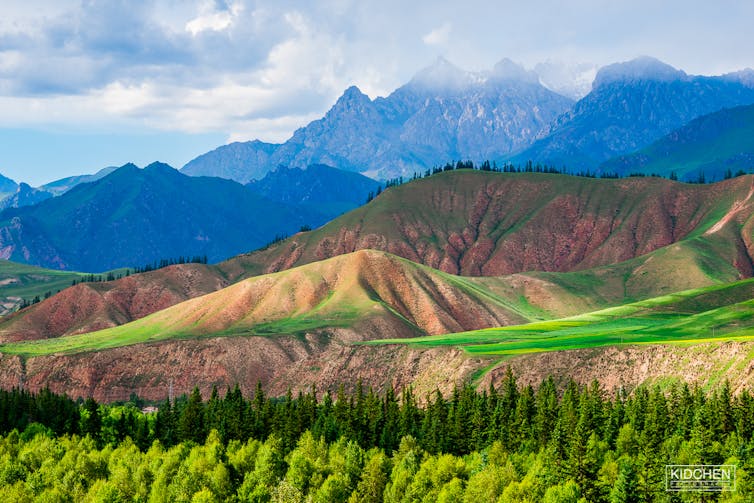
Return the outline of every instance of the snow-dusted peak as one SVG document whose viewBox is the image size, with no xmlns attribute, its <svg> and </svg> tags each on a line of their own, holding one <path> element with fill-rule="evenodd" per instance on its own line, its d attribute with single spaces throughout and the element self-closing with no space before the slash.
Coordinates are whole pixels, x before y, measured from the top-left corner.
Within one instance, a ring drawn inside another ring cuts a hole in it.
<svg viewBox="0 0 754 503">
<path fill-rule="evenodd" d="M 504 58 L 494 66 L 490 74 L 490 78 L 497 81 L 515 81 L 536 84 L 539 82 L 539 78 L 535 72 L 526 70 L 524 67 L 514 62 L 508 58 Z"/>
<path fill-rule="evenodd" d="M 438 57 L 433 64 L 419 71 L 409 83 L 409 85 L 425 89 L 438 90 L 448 89 L 452 90 L 461 89 L 467 87 L 475 82 L 473 75 L 459 68 L 443 57 Z"/>
<path fill-rule="evenodd" d="M 569 63 L 549 59 L 544 62 L 539 63 L 533 68 L 539 77 L 541 85 L 552 91 L 575 100 L 579 100 L 585 96 L 591 91 L 593 82 L 597 73 L 598 68 L 595 64 L 589 63 Z"/>
<path fill-rule="evenodd" d="M 597 88 L 604 85 L 615 82 L 660 81 L 668 81 L 683 80 L 687 77 L 686 73 L 671 66 L 655 58 L 647 56 L 642 56 L 626 62 L 611 64 L 600 69 L 597 74 L 593 84 L 593 88 Z"/>
</svg>

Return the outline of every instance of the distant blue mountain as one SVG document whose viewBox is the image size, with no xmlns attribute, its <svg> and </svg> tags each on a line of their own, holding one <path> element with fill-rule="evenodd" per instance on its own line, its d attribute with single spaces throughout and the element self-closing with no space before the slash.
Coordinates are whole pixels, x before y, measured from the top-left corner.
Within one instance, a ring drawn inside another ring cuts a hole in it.
<svg viewBox="0 0 754 503">
<path fill-rule="evenodd" d="M 503 60 L 490 72 L 475 74 L 465 72 L 440 58 L 435 64 L 419 72 L 411 81 L 385 98 L 371 99 L 355 87 L 347 89 L 325 116 L 298 130 L 284 144 L 270 144 L 257 141 L 227 145 L 198 157 L 185 165 L 181 171 L 186 174 L 227 177 L 243 183 L 260 179 L 268 172 L 280 165 L 304 169 L 313 164 L 323 164 L 381 179 L 408 176 L 454 159 L 482 160 L 496 158 L 531 144 L 537 133 L 570 108 L 572 101 L 543 87 L 537 76 L 508 60 Z"/>
<path fill-rule="evenodd" d="M 354 172 L 350 172 L 319 164 L 310 166 L 306 169 L 280 167 L 270 172 L 260 180 L 251 182 L 246 186 L 251 190 L 273 201 L 298 207 L 310 214 L 320 214 L 323 220 L 329 220 L 365 203 L 370 191 L 373 195 L 380 186 L 379 182 Z"/>
<path fill-rule="evenodd" d="M 697 180 L 701 175 L 707 180 L 719 180 L 728 175 L 742 171 L 748 173 L 754 171 L 754 104 L 722 110 L 697 118 L 646 147 L 633 153 L 611 159 L 600 166 L 600 171 L 624 175 L 633 173 L 658 174 L 665 176 L 675 173 L 681 180 Z"/>
<path fill-rule="evenodd" d="M 108 175 L 117 169 L 117 167 L 106 167 L 91 175 L 82 175 L 66 177 L 46 184 L 39 187 L 39 189 L 52 193 L 54 195 L 59 195 L 64 193 L 79 184 L 91 182 L 98 180 Z"/>
<path fill-rule="evenodd" d="M 0 174 L 0 200 L 12 195 L 18 190 L 18 185 L 15 181 Z"/>
<path fill-rule="evenodd" d="M 22 182 L 18 187 L 17 191 L 13 194 L 0 201 L 0 210 L 8 208 L 16 208 L 33 205 L 53 197 L 52 193 L 43 190 L 32 188 L 27 184 Z"/>
<path fill-rule="evenodd" d="M 747 71 L 716 77 L 691 76 L 653 58 L 643 57 L 628 62 L 606 66 L 598 72 L 591 92 L 575 104 L 571 110 L 558 118 L 533 145 L 513 157 L 514 161 L 523 162 L 528 160 L 576 169 L 594 169 L 610 158 L 632 152 L 645 146 L 696 118 L 725 108 L 754 103 L 754 82 Z"/>
<path fill-rule="evenodd" d="M 99 180 L 79 185 L 61 195 L 32 206 L 5 209 L 0 215 L 0 249 L 6 259 L 52 268 L 97 272 L 123 266 L 137 266 L 182 256 L 207 256 L 210 261 L 218 261 L 262 246 L 279 235 L 292 234 L 304 225 L 316 226 L 325 223 L 321 216 L 308 214 L 295 207 L 269 200 L 233 181 L 217 178 L 187 176 L 164 164 L 155 163 L 142 169 L 130 164 L 121 167 Z"/>
</svg>

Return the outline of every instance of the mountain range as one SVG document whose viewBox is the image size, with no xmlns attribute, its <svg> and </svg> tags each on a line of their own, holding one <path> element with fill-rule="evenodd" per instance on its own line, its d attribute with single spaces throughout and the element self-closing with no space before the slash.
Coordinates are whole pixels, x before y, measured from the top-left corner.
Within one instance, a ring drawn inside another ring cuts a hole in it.
<svg viewBox="0 0 754 503">
<path fill-rule="evenodd" d="M 728 76 L 712 77 L 692 76 L 651 58 L 640 58 L 629 62 L 610 65 L 599 70 L 592 86 L 592 91 L 552 124 L 532 146 L 514 157 L 520 161 L 530 160 L 575 169 L 593 169 L 613 157 L 629 153 L 645 146 L 696 118 L 725 108 L 754 103 L 754 87 Z"/>
<path fill-rule="evenodd" d="M 576 102 L 543 86 L 544 81 L 558 77 L 558 67 L 539 65 L 541 76 L 505 59 L 488 72 L 476 73 L 465 72 L 442 59 L 417 74 L 412 80 L 384 98 L 371 99 L 355 87 L 348 88 L 323 118 L 299 129 L 283 145 L 256 141 L 228 144 L 188 162 L 182 169 L 185 174 L 227 177 L 243 183 L 258 179 L 279 165 L 302 168 L 317 162 L 383 179 L 412 176 L 436 165 L 460 159 L 543 163 L 578 171 L 598 171 L 601 163 L 644 147 L 698 117 L 726 108 L 754 103 L 754 80 L 747 71 L 711 77 L 689 75 L 653 58 L 645 57 L 606 66 L 597 71 L 590 91 Z M 585 67 L 582 74 L 589 76 L 593 70 Z M 573 88 L 567 94 L 581 96 Z"/>
<path fill-rule="evenodd" d="M 348 88 L 323 118 L 297 130 L 284 144 L 271 144 L 255 141 L 224 146 L 190 161 L 180 171 L 190 175 L 218 176 L 231 178 L 243 183 L 259 178 L 279 165 L 302 168 L 319 163 L 364 174 L 379 179 L 407 176 L 453 159 L 493 159 L 529 145 L 535 136 L 558 116 L 570 108 L 572 100 L 551 91 L 540 84 L 538 76 L 507 60 L 502 60 L 489 73 L 477 74 L 466 73 L 443 59 L 439 59 L 435 64 L 421 71 L 409 82 L 384 98 L 371 99 L 355 86 Z"/>
<path fill-rule="evenodd" d="M 95 272 L 125 266 L 135 267 L 181 256 L 207 256 L 209 260 L 216 261 L 266 244 L 279 234 L 296 232 L 303 224 L 317 225 L 292 207 L 269 201 L 231 180 L 194 178 L 183 175 L 166 165 L 155 163 L 142 170 L 133 165 L 125 165 L 97 181 L 78 185 L 64 194 L 27 207 L 6 209 L 0 216 L 0 246 L 3 258 L 54 268 Z"/>
</svg>

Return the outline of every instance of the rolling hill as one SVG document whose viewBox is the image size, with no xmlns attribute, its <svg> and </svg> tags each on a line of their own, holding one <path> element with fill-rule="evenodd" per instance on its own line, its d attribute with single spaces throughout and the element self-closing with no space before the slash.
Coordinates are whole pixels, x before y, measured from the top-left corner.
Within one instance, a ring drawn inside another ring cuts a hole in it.
<svg viewBox="0 0 754 503">
<path fill-rule="evenodd" d="M 754 105 L 726 109 L 697 118 L 646 147 L 634 153 L 618 157 L 602 164 L 599 169 L 604 172 L 612 172 L 625 175 L 633 172 L 666 174 L 675 172 L 680 179 L 695 180 L 702 174 L 709 180 L 721 180 L 727 172 L 734 174 L 739 171 L 750 172 L 754 167 Z"/>
<path fill-rule="evenodd" d="M 377 199 L 313 232 L 301 233 L 280 244 L 212 266 L 192 265 L 186 278 L 182 269 L 167 269 L 112 282 L 82 285 L 35 305 L 0 323 L 0 332 L 9 337 L 15 330 L 27 339 L 52 337 L 116 326 L 190 298 L 258 274 L 279 271 L 361 249 L 381 249 L 455 273 L 477 276 L 481 273 L 499 277 L 473 280 L 504 298 L 525 298 L 533 307 L 532 316 L 537 319 L 571 315 L 677 291 L 732 281 L 752 275 L 749 230 L 751 177 L 709 186 L 688 185 L 653 179 L 601 180 L 542 174 L 507 174 L 458 171 L 437 175 L 388 190 Z M 481 256 L 473 240 L 498 244 L 486 247 L 487 261 L 472 262 Z M 591 250 L 593 255 L 581 254 L 569 263 L 563 250 Z M 531 250 L 539 261 L 527 264 L 518 250 Z M 137 288 L 139 308 L 122 300 L 133 299 Z M 584 261 L 606 264 L 584 269 Z M 454 261 L 442 258 L 445 252 L 461 259 Z M 546 240 L 539 228 L 553 232 Z M 188 280 L 204 287 L 188 288 Z M 166 290 L 186 293 L 165 294 Z"/>
<path fill-rule="evenodd" d="M 294 335 L 338 328 L 350 339 L 361 340 L 378 334 L 382 337 L 454 332 L 471 327 L 498 326 L 527 321 L 528 304 L 517 299 L 507 300 L 491 293 L 482 285 L 442 273 L 378 251 L 364 250 L 277 273 L 249 278 L 210 294 L 178 304 L 122 326 L 88 334 L 4 344 L 0 348 L 1 352 L 18 352 L 31 355 L 64 352 L 74 353 L 153 341 L 208 336 L 267 336 Z"/>
<path fill-rule="evenodd" d="M 201 264 L 180 264 L 111 281 L 84 282 L 71 286 L 72 281 L 85 279 L 87 274 L 47 270 L 18 264 L 12 269 L 14 279 L 18 278 L 19 268 L 26 274 L 20 278 L 33 283 L 37 291 L 41 288 L 59 289 L 63 291 L 25 309 L 0 319 L 0 341 L 41 339 L 94 331 L 120 325 L 143 317 L 188 299 L 218 290 L 228 285 L 227 277 L 218 268 Z M 15 291 L 3 288 L 3 292 L 9 294 Z"/>
<path fill-rule="evenodd" d="M 388 189 L 373 201 L 311 232 L 302 233 L 262 251 L 238 257 L 238 261 L 256 273 L 273 272 L 365 248 L 378 249 L 454 274 L 473 276 L 494 276 L 529 271 L 567 272 L 614 264 L 641 256 L 678 242 L 699 238 L 682 246 L 721 255 L 729 265 L 719 270 L 726 276 L 732 271 L 745 277 L 752 275 L 750 236 L 740 230 L 740 225 L 751 226 L 750 216 L 752 177 L 742 177 L 713 185 L 691 185 L 651 178 L 599 179 L 532 173 L 494 173 L 457 169 Z M 715 232 L 705 233 L 719 223 Z"/>
<path fill-rule="evenodd" d="M 328 389 L 356 376 L 379 388 L 412 384 L 429 393 L 435 385 L 446 391 L 455 382 L 478 378 L 481 387 L 500 378 L 500 370 L 510 365 L 520 370 L 525 382 L 537 382 L 551 373 L 564 380 L 568 375 L 582 382 L 593 376 L 611 387 L 640 384 L 646 378 L 677 380 L 679 374 L 690 373 L 697 382 L 710 385 L 752 366 L 745 356 L 754 353 L 754 279 L 685 291 L 563 319 L 525 323 L 531 317 L 532 307 L 522 296 L 500 297 L 477 278 L 457 278 L 378 251 L 361 251 L 274 274 L 247 279 L 219 291 L 174 306 L 128 324 L 93 333 L 22 342 L 7 342 L 0 345 L 0 381 L 5 386 L 21 383 L 33 389 L 46 385 L 79 397 L 94 394 L 100 400 L 125 399 L 132 391 L 151 399 L 163 399 L 171 382 L 182 393 L 197 384 L 207 392 L 212 385 L 225 386 L 240 383 L 248 393 L 259 380 L 273 393 L 283 393 L 287 387 Z M 633 368 L 627 358 L 640 359 L 653 369 L 649 377 L 646 368 Z M 491 327 L 511 322 L 519 325 L 453 333 L 460 328 Z M 586 360 L 592 363 L 581 370 L 577 365 Z M 569 369 L 568 374 L 559 370 L 558 364 Z"/>
</svg>

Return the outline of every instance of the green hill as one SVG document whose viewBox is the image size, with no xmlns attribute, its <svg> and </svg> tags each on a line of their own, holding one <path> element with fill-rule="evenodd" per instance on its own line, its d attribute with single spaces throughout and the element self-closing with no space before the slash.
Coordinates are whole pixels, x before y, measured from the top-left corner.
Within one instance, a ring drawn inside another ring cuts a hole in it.
<svg viewBox="0 0 754 503">
<path fill-rule="evenodd" d="M 719 340 L 754 340 L 754 278 L 741 281 L 690 290 L 562 319 L 514 326 L 494 328 L 439 336 L 410 339 L 375 341 L 371 344 L 409 344 L 427 347 L 446 346 L 459 346 L 472 355 L 507 356 L 539 352 L 589 348 L 613 345 L 662 343 L 691 344 Z"/>
</svg>

